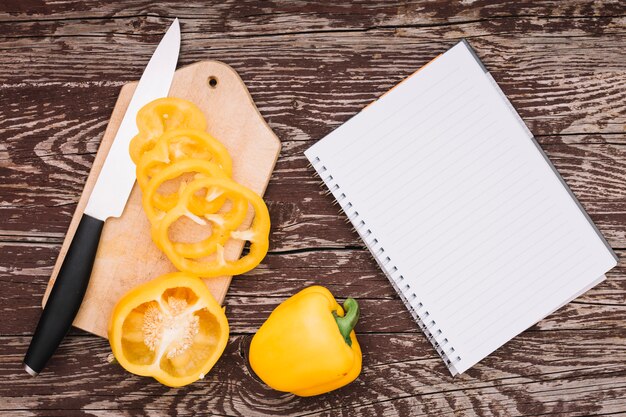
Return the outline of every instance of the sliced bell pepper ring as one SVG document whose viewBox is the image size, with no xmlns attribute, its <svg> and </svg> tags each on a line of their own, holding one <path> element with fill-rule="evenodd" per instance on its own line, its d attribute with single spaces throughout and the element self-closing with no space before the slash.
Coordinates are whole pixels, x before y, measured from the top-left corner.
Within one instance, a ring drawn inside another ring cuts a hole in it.
<svg viewBox="0 0 626 417">
<path fill-rule="evenodd" d="M 186 174 L 194 173 L 211 177 L 226 177 L 226 173 L 218 166 L 215 163 L 204 160 L 194 159 L 185 159 L 174 163 L 166 167 L 154 175 L 147 184 L 143 192 L 142 203 L 146 214 L 151 223 L 159 221 L 164 215 L 164 213 L 175 207 L 179 200 L 181 192 L 185 189 L 187 183 L 183 182 L 178 192 L 165 194 L 158 191 L 163 184 L 168 181 L 173 180 Z M 190 202 L 187 206 L 191 212 L 196 215 L 200 215 L 206 213 L 214 213 L 224 206 L 226 198 L 220 195 L 218 191 L 214 190 L 206 190 L 210 194 L 192 196 Z"/>
<path fill-rule="evenodd" d="M 202 277 L 213 277 L 225 275 L 236 275 L 244 273 L 256 267 L 266 255 L 269 245 L 270 220 L 268 210 L 262 198 L 247 188 L 238 184 L 227 178 L 209 177 L 211 178 L 198 178 L 186 185 L 175 208 L 167 212 L 161 220 L 153 224 L 152 231 L 153 240 L 179 270 L 189 272 Z M 214 253 L 210 254 L 205 252 L 205 256 L 212 255 L 212 259 L 202 260 L 190 259 L 179 252 L 180 246 L 169 239 L 169 227 L 182 216 L 188 215 L 188 201 L 203 189 L 216 189 L 233 201 L 242 199 L 251 205 L 254 210 L 254 218 L 248 230 L 235 230 L 219 227 L 219 221 L 213 221 L 220 233 L 225 233 L 221 238 L 241 240 L 250 242 L 250 248 L 248 254 L 236 260 L 225 260 L 224 255 L 224 246 L 220 243 L 216 243 Z"/>
<path fill-rule="evenodd" d="M 186 258 L 200 258 L 212 255 L 222 248 L 230 238 L 230 232 L 238 228 L 245 219 L 247 215 L 248 207 L 248 200 L 241 198 L 237 198 L 230 195 L 223 196 L 231 202 L 229 208 L 225 211 L 221 210 L 216 213 L 206 213 L 201 216 L 195 216 L 190 219 L 201 225 L 207 225 L 207 220 L 211 227 L 211 235 L 202 241 L 190 243 L 182 242 L 174 242 L 174 248 L 177 254 Z"/>
<path fill-rule="evenodd" d="M 186 216 L 197 224 L 204 225 L 211 224 L 211 233 L 209 237 L 201 241 L 192 243 L 174 242 L 173 244 L 177 254 L 183 257 L 194 258 L 199 258 L 213 254 L 218 250 L 218 245 L 223 246 L 230 238 L 230 231 L 238 228 L 245 219 L 248 211 L 248 203 L 247 199 L 232 193 L 225 192 L 218 187 L 211 189 L 202 197 L 198 192 L 191 194 L 184 194 L 189 184 L 185 184 L 176 199 L 179 217 Z M 182 173 L 195 172 L 206 174 L 210 177 L 218 177 L 215 165 L 209 162 L 189 159 L 178 162 L 168 167 L 156 175 L 149 183 L 143 197 L 144 210 L 155 228 L 166 217 L 167 211 L 160 211 L 153 206 L 158 189 L 161 183 L 178 176 Z M 162 240 L 155 240 L 156 245 L 163 250 Z M 168 211 L 175 210 L 176 206 Z"/>
<path fill-rule="evenodd" d="M 219 166 L 229 178 L 232 174 L 232 160 L 225 146 L 206 132 L 189 129 L 179 129 L 166 132 L 160 136 L 151 150 L 144 152 L 140 159 L 136 170 L 138 183 L 141 188 L 145 189 L 151 177 L 165 168 L 181 160 L 188 159 L 200 159 L 213 162 Z"/>
<path fill-rule="evenodd" d="M 108 331 L 108 336 L 112 351 L 119 364 L 131 373 L 143 376 L 151 376 L 163 384 L 172 387 L 178 387 L 189 384 L 204 377 L 211 369 L 222 354 L 227 344 L 229 333 L 229 325 L 223 309 L 217 302 L 201 279 L 188 273 L 177 272 L 164 275 L 132 289 L 122 297 L 113 310 Z"/>
<path fill-rule="evenodd" d="M 166 97 L 157 99 L 143 106 L 138 112 L 136 118 L 136 122 L 139 132 L 131 141 L 129 149 L 131 158 L 136 165 L 139 162 L 141 155 L 152 148 L 155 142 L 164 132 L 176 129 L 195 129 L 203 131 L 206 130 L 207 123 L 203 113 L 196 105 L 189 101 L 183 99 L 171 97 Z"/>
</svg>

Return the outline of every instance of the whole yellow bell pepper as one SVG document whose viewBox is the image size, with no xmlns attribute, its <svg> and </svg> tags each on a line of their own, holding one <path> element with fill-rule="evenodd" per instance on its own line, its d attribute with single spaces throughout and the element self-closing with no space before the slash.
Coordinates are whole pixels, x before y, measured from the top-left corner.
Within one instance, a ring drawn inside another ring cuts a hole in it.
<svg viewBox="0 0 626 417">
<path fill-rule="evenodd" d="M 311 286 L 290 297 L 276 308 L 254 336 L 251 342 L 249 359 L 252 369 L 267 385 L 279 391 L 290 392 L 299 396 L 312 396 L 328 392 L 346 385 L 354 380 L 360 374 L 362 362 L 362 354 L 353 329 L 358 320 L 360 311 L 356 300 L 349 298 L 343 303 L 343 310 L 328 289 L 320 286 Z"/>
</svg>

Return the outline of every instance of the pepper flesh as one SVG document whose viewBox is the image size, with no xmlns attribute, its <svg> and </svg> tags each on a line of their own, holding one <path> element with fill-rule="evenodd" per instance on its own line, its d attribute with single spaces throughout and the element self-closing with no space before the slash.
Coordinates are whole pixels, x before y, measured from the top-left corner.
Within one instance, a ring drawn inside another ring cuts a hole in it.
<svg viewBox="0 0 626 417">
<path fill-rule="evenodd" d="M 249 189 L 226 178 L 208 177 L 210 178 L 198 178 L 186 185 L 176 206 L 165 214 L 159 221 L 153 223 L 152 230 L 153 240 L 177 269 L 204 277 L 215 277 L 225 275 L 238 275 L 249 271 L 259 264 L 268 251 L 270 223 L 269 212 L 262 198 Z M 213 223 L 212 235 L 203 242 L 193 243 L 172 242 L 169 236 L 169 228 L 178 218 L 189 215 L 189 204 L 201 189 L 216 189 L 221 195 L 235 202 L 233 206 L 234 213 L 231 218 L 217 214 L 217 216 L 203 215 L 206 219 Z M 239 259 L 231 260 L 224 259 L 224 244 L 231 239 L 246 241 L 250 242 L 249 252 Z M 243 218 L 241 214 L 247 215 L 248 204 L 255 210 L 251 226 L 245 230 L 235 230 Z M 193 258 L 205 257 L 213 254 L 213 259 L 198 260 Z M 245 210 L 241 210 L 236 205 L 238 201 L 244 203 Z M 147 193 L 144 197 L 144 202 L 151 197 Z"/>
<path fill-rule="evenodd" d="M 203 113 L 196 105 L 189 101 L 183 99 L 171 97 L 167 97 L 157 99 L 145 105 L 137 112 L 136 121 L 139 133 L 131 140 L 129 149 L 131 158 L 136 165 L 139 161 L 143 153 L 152 149 L 156 140 L 165 132 L 176 129 L 196 129 L 202 131 L 206 130 L 207 123 Z"/>
<path fill-rule="evenodd" d="M 252 369 L 269 386 L 279 391 L 290 392 L 299 396 L 312 396 L 328 392 L 349 384 L 361 373 L 362 354 L 355 334 L 351 327 L 341 326 L 350 333 L 343 335 L 335 318 L 335 314 L 339 317 L 344 317 L 344 310 L 336 301 L 330 291 L 320 286 L 312 286 L 301 291 L 280 304 L 271 314 L 252 339 L 249 358 Z M 358 318 L 358 304 L 353 300 L 349 303 L 344 303 L 348 311 L 345 317 L 351 316 L 352 326 Z M 351 345 L 347 343 L 346 336 L 350 339 Z"/>
<path fill-rule="evenodd" d="M 147 216 L 153 224 L 157 223 L 164 216 L 166 212 L 172 210 L 180 201 L 180 197 L 188 183 L 183 183 L 183 187 L 177 192 L 173 192 L 168 194 L 159 192 L 160 187 L 165 183 L 180 177 L 186 174 L 194 173 L 211 177 L 226 177 L 226 173 L 215 164 L 207 161 L 195 159 L 185 159 L 177 162 L 166 167 L 154 175 L 148 183 L 143 191 L 142 203 Z M 207 195 L 202 196 L 196 195 L 190 195 L 189 201 L 186 205 L 193 214 L 200 215 L 207 213 L 214 213 L 220 209 L 226 200 L 221 196 L 217 196 L 213 199 L 207 199 Z"/>
<path fill-rule="evenodd" d="M 109 340 L 113 354 L 122 367 L 132 373 L 143 376 L 151 376 L 163 384 L 172 387 L 177 387 L 189 384 L 203 377 L 214 365 L 225 349 L 229 334 L 228 322 L 224 312 L 201 279 L 188 273 L 177 272 L 164 275 L 132 289 L 122 297 L 113 310 L 108 331 Z"/>
<path fill-rule="evenodd" d="M 152 149 L 143 153 L 137 165 L 137 181 L 142 190 L 146 188 L 151 177 L 165 168 L 181 160 L 192 159 L 209 161 L 220 167 L 229 178 L 232 174 L 232 161 L 226 147 L 206 132 L 189 129 L 178 129 L 165 133 L 157 139 Z"/>
</svg>

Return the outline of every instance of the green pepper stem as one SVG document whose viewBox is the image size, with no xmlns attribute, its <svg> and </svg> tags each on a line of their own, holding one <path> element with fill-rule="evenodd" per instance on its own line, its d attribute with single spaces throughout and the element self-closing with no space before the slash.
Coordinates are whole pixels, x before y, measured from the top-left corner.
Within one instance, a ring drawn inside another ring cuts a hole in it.
<svg viewBox="0 0 626 417">
<path fill-rule="evenodd" d="M 345 313 L 343 317 L 338 316 L 336 312 L 333 312 L 336 321 L 340 332 L 348 346 L 352 346 L 350 334 L 354 328 L 359 318 L 360 314 L 360 309 L 357 301 L 353 298 L 347 298 L 343 304 L 344 311 Z"/>
</svg>

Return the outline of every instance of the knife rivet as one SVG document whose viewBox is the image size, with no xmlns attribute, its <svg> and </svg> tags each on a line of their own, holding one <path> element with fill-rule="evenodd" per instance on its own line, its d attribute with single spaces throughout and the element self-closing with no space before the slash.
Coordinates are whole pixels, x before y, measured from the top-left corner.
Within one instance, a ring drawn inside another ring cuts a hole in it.
<svg viewBox="0 0 626 417">
<path fill-rule="evenodd" d="M 208 79 L 208 84 L 211 88 L 215 88 L 216 87 L 218 82 L 216 77 L 212 76 L 211 75 Z"/>
</svg>

